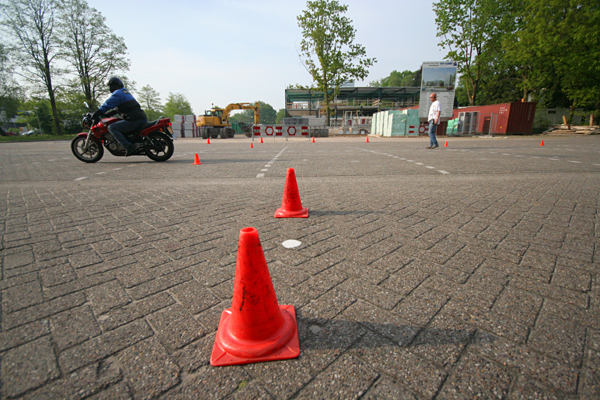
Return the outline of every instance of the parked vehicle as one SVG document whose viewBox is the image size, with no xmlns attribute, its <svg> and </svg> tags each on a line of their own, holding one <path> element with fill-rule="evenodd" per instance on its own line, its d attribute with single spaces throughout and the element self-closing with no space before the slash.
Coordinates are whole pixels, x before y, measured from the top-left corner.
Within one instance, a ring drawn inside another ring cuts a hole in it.
<svg viewBox="0 0 600 400">
<path fill-rule="evenodd" d="M 108 130 L 108 126 L 121 120 L 120 118 L 106 118 L 99 121 L 93 121 L 92 117 L 93 111 L 88 104 L 84 103 L 89 112 L 84 115 L 82 123 L 84 127 L 89 128 L 89 132 L 79 133 L 73 140 L 71 144 L 72 151 L 76 158 L 87 163 L 93 163 L 99 161 L 103 156 L 105 147 L 113 156 L 126 156 L 126 150 L 113 136 Z M 155 161 L 166 161 L 174 154 L 173 134 L 170 118 L 160 118 L 142 125 L 139 129 L 127 134 L 128 140 L 137 146 L 132 155 L 144 155 Z"/>
</svg>

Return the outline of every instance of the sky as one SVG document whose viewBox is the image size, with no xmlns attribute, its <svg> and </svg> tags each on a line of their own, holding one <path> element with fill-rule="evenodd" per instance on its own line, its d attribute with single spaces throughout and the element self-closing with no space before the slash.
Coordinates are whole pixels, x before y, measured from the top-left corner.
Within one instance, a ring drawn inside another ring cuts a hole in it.
<svg viewBox="0 0 600 400">
<path fill-rule="evenodd" d="M 201 114 L 214 104 L 223 107 L 230 103 L 264 101 L 277 110 L 284 108 L 285 97 L 284 90 L 290 84 L 310 85 L 313 81 L 299 59 L 298 53 L 302 36 L 296 18 L 306 7 L 305 0 L 147 0 L 143 2 L 126 0 L 87 0 L 89 5 L 102 13 L 113 32 L 124 39 L 132 65 L 126 76 L 135 82 L 138 89 L 148 84 L 161 94 L 163 104 L 169 93 L 181 93 L 188 99 L 195 114 Z M 364 82 L 356 82 L 354 86 L 367 86 L 369 82 L 386 77 L 393 71 L 418 70 L 424 61 L 442 61 L 447 51 L 438 46 L 432 1 L 398 0 L 340 0 L 341 4 L 348 5 L 347 17 L 352 21 L 356 31 L 355 43 L 364 45 L 368 57 L 377 59 Z"/>
</svg>

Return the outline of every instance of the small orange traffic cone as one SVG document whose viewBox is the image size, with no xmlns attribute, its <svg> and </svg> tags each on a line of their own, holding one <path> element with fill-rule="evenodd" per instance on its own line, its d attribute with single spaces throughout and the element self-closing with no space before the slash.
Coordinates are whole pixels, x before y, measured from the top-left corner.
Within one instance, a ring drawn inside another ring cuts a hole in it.
<svg viewBox="0 0 600 400">
<path fill-rule="evenodd" d="M 264 143 L 263 140 L 262 136 L 260 139 L 260 143 Z"/>
<path fill-rule="evenodd" d="M 275 217 L 278 218 L 308 218 L 308 208 L 304 208 L 303 209 L 298 189 L 294 168 L 288 168 L 286 178 L 282 202 L 282 206 L 276 210 Z"/>
<path fill-rule="evenodd" d="M 253 148 L 253 143 L 251 143 L 250 148 Z"/>
<path fill-rule="evenodd" d="M 210 144 L 210 138 L 207 138 L 207 144 Z"/>
<path fill-rule="evenodd" d="M 365 142 L 368 143 L 369 143 L 369 139 L 367 135 Z"/>
<path fill-rule="evenodd" d="M 544 141 L 542 140 L 540 144 L 540 146 L 544 146 Z"/>
<path fill-rule="evenodd" d="M 259 362 L 291 359 L 299 356 L 300 350 L 295 309 L 292 305 L 278 305 L 276 296 L 257 230 L 251 226 L 240 230 L 235 274 L 232 307 L 222 312 L 210 360 L 212 366 L 238 365 Z"/>
<path fill-rule="evenodd" d="M 200 165 L 202 164 L 199 159 L 198 153 L 196 153 L 195 156 L 195 160 L 193 164 L 194 165 Z"/>
<path fill-rule="evenodd" d="M 444 147 L 448 147 L 448 143 L 449 142 L 445 141 Z"/>
</svg>

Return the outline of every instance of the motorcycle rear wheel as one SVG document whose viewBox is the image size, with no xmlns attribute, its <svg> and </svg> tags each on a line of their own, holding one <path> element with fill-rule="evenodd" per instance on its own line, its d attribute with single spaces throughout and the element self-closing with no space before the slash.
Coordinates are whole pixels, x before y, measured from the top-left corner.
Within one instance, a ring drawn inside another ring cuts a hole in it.
<svg viewBox="0 0 600 400">
<path fill-rule="evenodd" d="M 151 159 L 158 162 L 167 161 L 173 155 L 174 151 L 174 146 L 172 140 L 162 133 L 154 132 L 149 135 L 149 141 L 151 142 L 146 144 L 145 151 L 146 155 Z"/>
<path fill-rule="evenodd" d="M 104 153 L 104 149 L 100 142 L 94 138 L 90 139 L 87 151 L 84 151 L 86 137 L 82 136 L 77 136 L 72 140 L 71 145 L 71 150 L 75 157 L 81 161 L 88 163 L 94 163 L 98 161 L 102 158 Z"/>
</svg>

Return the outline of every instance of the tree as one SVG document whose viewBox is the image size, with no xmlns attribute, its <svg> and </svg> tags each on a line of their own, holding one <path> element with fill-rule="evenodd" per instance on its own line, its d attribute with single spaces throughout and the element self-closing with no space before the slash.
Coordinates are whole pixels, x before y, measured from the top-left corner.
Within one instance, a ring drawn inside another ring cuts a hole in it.
<svg viewBox="0 0 600 400">
<path fill-rule="evenodd" d="M 276 123 L 277 114 L 273 107 L 269 104 L 258 100 L 259 106 L 260 119 L 259 124 L 272 124 Z M 239 123 L 254 124 L 254 110 L 244 110 L 230 117 L 229 119 L 231 123 L 235 122 Z M 251 103 L 254 104 L 255 102 Z"/>
<path fill-rule="evenodd" d="M 476 105 L 478 85 L 481 79 L 481 63 L 478 62 L 488 41 L 495 33 L 495 20 L 496 16 L 491 6 L 496 0 L 441 0 L 433 5 L 433 9 L 436 15 L 437 36 L 443 38 L 438 46 L 450 48 L 446 58 L 458 62 L 458 73 L 465 76 L 465 88 L 471 105 Z"/>
<path fill-rule="evenodd" d="M 168 94 L 163 113 L 173 121 L 174 115 L 192 115 L 193 113 L 191 106 L 189 102 L 183 94 L 175 93 L 176 94 L 170 93 Z"/>
<path fill-rule="evenodd" d="M 56 88 L 53 80 L 60 72 L 55 65 L 56 58 L 58 54 L 59 42 L 56 32 L 56 15 L 58 11 L 58 3 L 54 0 L 9 0 L 0 5 L 0 9 L 5 17 L 1 22 L 16 43 L 19 64 L 28 80 L 38 86 L 42 85 L 49 98 L 56 133 L 61 134 L 62 130 L 56 103 Z"/>
<path fill-rule="evenodd" d="M 308 0 L 307 7 L 297 19 L 303 38 L 300 45 L 300 58 L 319 90 L 323 91 L 327 122 L 329 126 L 331 110 L 330 102 L 339 91 L 339 86 L 353 80 L 363 80 L 368 74 L 368 68 L 377 61 L 373 58 L 367 58 L 365 49 L 361 44 L 353 44 L 356 32 L 352 25 L 352 21 L 343 15 L 348 9 L 347 5 L 342 5 L 336 0 Z"/>
<path fill-rule="evenodd" d="M 407 70 L 400 72 L 393 70 L 388 77 L 375 81 L 369 83 L 369 86 L 374 87 L 411 87 L 414 80 L 414 76 L 415 72 Z"/>
<path fill-rule="evenodd" d="M 61 56 L 66 60 L 76 73 L 75 85 L 80 87 L 90 105 L 96 106 L 99 97 L 108 93 L 108 89 L 105 84 L 106 80 L 115 74 L 129 69 L 130 61 L 125 57 L 127 50 L 123 38 L 117 36 L 105 25 L 105 17 L 94 8 L 90 8 L 85 0 L 66 0 L 61 3 L 61 17 L 58 25 L 60 34 Z"/>
<path fill-rule="evenodd" d="M 585 107 L 595 110 L 596 117 L 600 116 L 600 37 L 597 32 L 600 21 L 600 7 L 597 1 L 557 0 L 528 0 L 521 16 L 522 22 L 519 30 L 507 38 L 505 43 L 510 55 L 521 63 L 530 66 L 533 71 L 531 75 L 532 87 L 544 88 L 547 93 L 551 87 L 557 88 L 557 82 L 571 102 L 572 108 Z"/>
<path fill-rule="evenodd" d="M 160 94 L 156 91 L 149 85 L 146 85 L 142 87 L 137 96 L 137 99 L 146 113 L 148 120 L 153 120 L 159 118 L 163 113 L 163 106 L 160 98 Z"/>
<path fill-rule="evenodd" d="M 276 117 L 276 124 L 281 124 L 283 119 L 286 117 L 286 111 L 285 109 L 281 109 L 277 112 Z"/>
<path fill-rule="evenodd" d="M 23 98 L 23 92 L 14 79 L 14 66 L 10 57 L 10 49 L 4 44 L 0 43 L 0 122 L 6 122 L 16 114 L 19 104 Z"/>
</svg>

